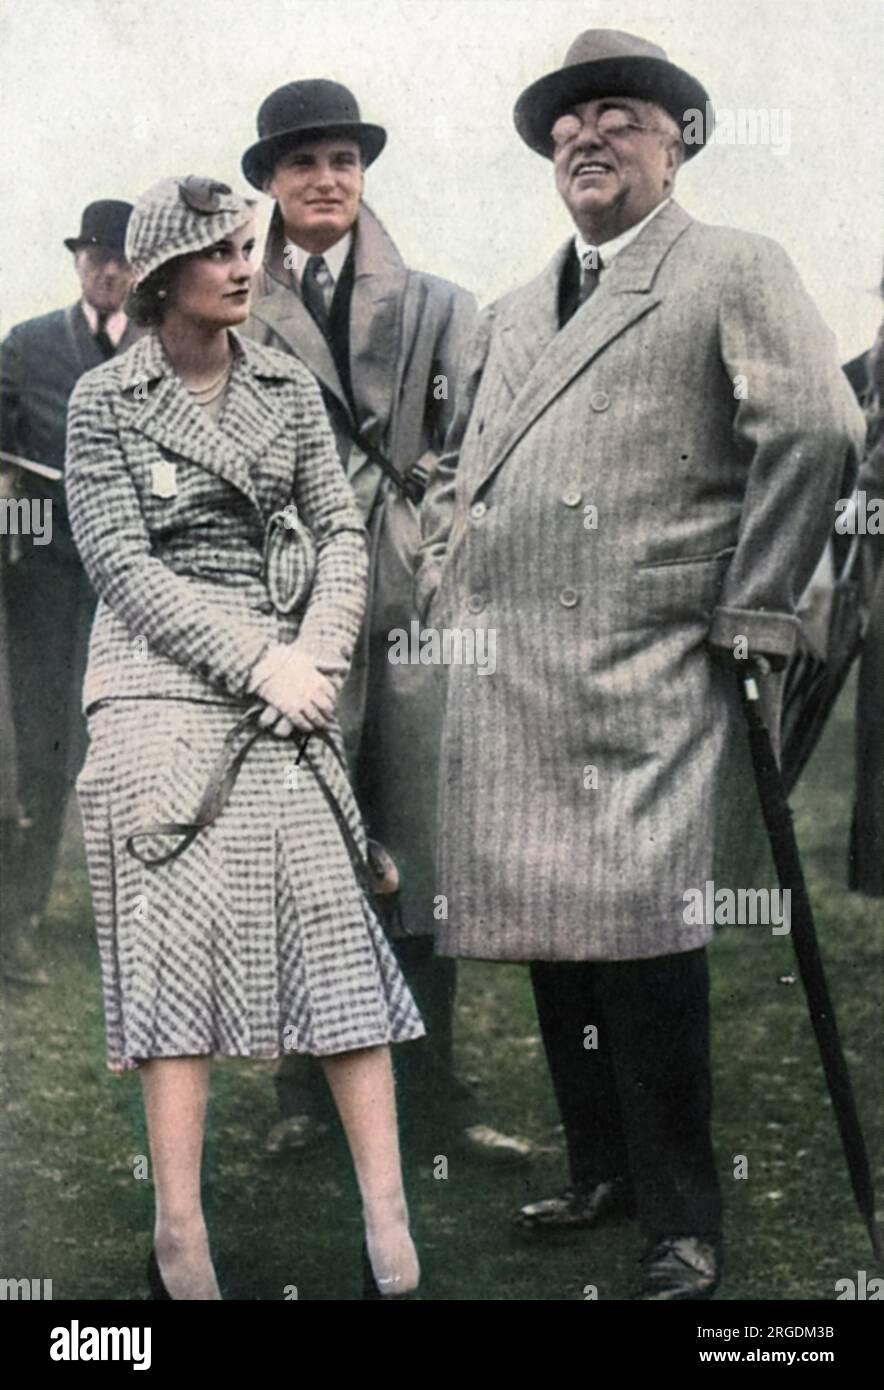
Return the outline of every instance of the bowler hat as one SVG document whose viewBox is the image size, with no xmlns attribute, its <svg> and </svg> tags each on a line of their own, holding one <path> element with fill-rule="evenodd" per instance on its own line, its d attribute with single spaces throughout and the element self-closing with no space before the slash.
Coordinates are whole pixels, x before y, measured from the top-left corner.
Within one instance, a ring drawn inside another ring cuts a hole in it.
<svg viewBox="0 0 884 1390">
<path fill-rule="evenodd" d="M 532 83 L 520 96 L 513 111 L 517 132 L 532 149 L 550 159 L 554 151 L 550 130 L 557 117 L 574 105 L 608 96 L 632 97 L 652 102 L 665 109 L 683 129 L 690 124 L 692 139 L 684 144 L 685 159 L 694 156 L 711 135 L 712 109 L 707 92 L 699 81 L 669 61 L 663 48 L 637 36 L 613 29 L 598 29 L 582 32 L 570 46 L 562 67 Z"/>
<path fill-rule="evenodd" d="M 259 140 L 247 149 L 242 160 L 242 169 L 246 179 L 260 190 L 284 150 L 305 139 L 338 136 L 350 137 L 359 144 L 366 167 L 376 159 L 386 143 L 386 131 L 380 126 L 362 122 L 357 100 L 344 85 L 325 79 L 309 79 L 291 82 L 271 93 L 263 102 L 258 112 L 257 125 Z"/>
<path fill-rule="evenodd" d="M 123 253 L 128 222 L 133 209 L 131 203 L 115 200 L 100 200 L 88 204 L 82 212 L 79 236 L 64 239 L 65 246 L 73 252 L 86 245 L 99 245 Z"/>
</svg>

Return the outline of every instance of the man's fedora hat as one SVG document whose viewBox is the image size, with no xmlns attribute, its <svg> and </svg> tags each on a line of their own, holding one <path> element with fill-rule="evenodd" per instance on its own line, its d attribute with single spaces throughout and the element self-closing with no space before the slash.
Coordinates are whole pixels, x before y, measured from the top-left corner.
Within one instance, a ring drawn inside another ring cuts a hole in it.
<svg viewBox="0 0 884 1390">
<path fill-rule="evenodd" d="M 366 167 L 376 159 L 386 143 L 386 132 L 382 127 L 361 121 L 357 100 L 344 85 L 325 79 L 309 79 L 289 83 L 271 93 L 263 102 L 258 112 L 257 125 L 259 140 L 246 151 L 242 160 L 243 174 L 254 187 L 261 189 L 282 153 L 296 143 L 313 138 L 345 136 L 353 139 L 359 144 Z"/>
<path fill-rule="evenodd" d="M 691 140 L 684 143 L 685 159 L 694 156 L 711 135 L 712 109 L 707 92 L 699 81 L 669 61 L 663 48 L 637 36 L 613 29 L 598 29 L 582 32 L 570 46 L 562 67 L 532 83 L 520 96 L 513 112 L 518 134 L 536 152 L 552 159 L 554 148 L 550 132 L 558 116 L 577 104 L 609 96 L 631 97 L 652 102 L 666 110 L 681 127 L 691 126 Z"/>
<path fill-rule="evenodd" d="M 133 208 L 131 203 L 115 200 L 99 200 L 86 206 L 82 213 L 79 236 L 64 239 L 65 247 L 74 252 L 84 246 L 96 245 L 123 252 L 127 227 Z"/>
</svg>

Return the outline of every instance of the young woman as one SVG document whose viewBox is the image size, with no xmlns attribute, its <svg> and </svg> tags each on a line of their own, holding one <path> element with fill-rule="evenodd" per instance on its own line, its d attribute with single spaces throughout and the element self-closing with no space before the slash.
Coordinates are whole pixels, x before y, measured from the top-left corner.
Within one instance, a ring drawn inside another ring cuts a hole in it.
<svg viewBox="0 0 884 1390">
<path fill-rule="evenodd" d="M 109 1066 L 141 1070 L 156 1197 L 156 1222 L 150 1274 L 154 1297 L 219 1299 L 201 1205 L 200 1170 L 211 1055 L 272 1057 L 292 1049 L 321 1057 L 350 1146 L 363 1202 L 368 1296 L 407 1296 L 419 1280 L 402 1187 L 389 1044 L 420 1037 L 424 1027 L 357 875 L 365 839 L 341 760 L 335 699 L 347 672 L 365 601 L 366 549 L 363 528 L 338 460 L 317 385 L 297 360 L 242 340 L 233 329 L 247 317 L 255 240 L 251 204 L 210 179 L 164 179 L 141 197 L 130 220 L 126 251 L 137 276 L 131 311 L 150 331 L 127 353 L 86 375 L 70 402 L 66 478 L 72 527 L 84 563 L 99 596 L 84 692 L 91 747 L 79 782 L 102 968 Z"/>
</svg>

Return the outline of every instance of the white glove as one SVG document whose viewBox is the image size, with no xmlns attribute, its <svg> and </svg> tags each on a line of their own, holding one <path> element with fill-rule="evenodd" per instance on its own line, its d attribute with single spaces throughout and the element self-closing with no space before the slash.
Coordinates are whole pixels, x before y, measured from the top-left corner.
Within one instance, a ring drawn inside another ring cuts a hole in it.
<svg viewBox="0 0 884 1390">
<path fill-rule="evenodd" d="M 280 713 L 296 728 L 305 732 L 328 728 L 334 717 L 335 707 L 335 688 L 297 644 L 272 645 L 253 667 L 248 688 L 261 696 L 273 710 L 265 710 L 258 721 L 264 728 L 273 723 Z"/>
</svg>

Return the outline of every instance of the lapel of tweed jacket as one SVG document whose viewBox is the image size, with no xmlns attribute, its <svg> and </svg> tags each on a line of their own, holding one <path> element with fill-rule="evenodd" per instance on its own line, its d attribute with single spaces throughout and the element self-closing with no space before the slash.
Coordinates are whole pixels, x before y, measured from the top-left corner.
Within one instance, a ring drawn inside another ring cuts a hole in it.
<svg viewBox="0 0 884 1390">
<path fill-rule="evenodd" d="M 106 359 L 97 344 L 86 319 L 80 300 L 66 311 L 67 326 L 75 359 L 79 365 L 80 372 L 83 373 L 103 363 Z"/>
<path fill-rule="evenodd" d="M 170 451 L 199 464 L 239 489 L 260 512 L 260 506 L 250 473 L 250 465 L 289 422 L 285 413 L 260 386 L 247 351 L 238 335 L 233 334 L 234 358 L 227 396 L 219 427 L 193 400 L 166 358 L 156 332 L 140 339 L 126 356 L 122 387 L 127 400 L 128 425 Z M 140 399 L 137 388 L 147 386 L 147 399 Z"/>
<path fill-rule="evenodd" d="M 359 416 L 360 431 L 377 447 L 382 447 L 401 372 L 402 307 L 408 280 L 408 272 L 390 237 L 369 208 L 363 205 L 360 211 L 355 242 L 355 272 L 350 315 L 350 354 L 352 390 Z"/>
<path fill-rule="evenodd" d="M 580 308 L 562 329 L 558 329 L 557 311 L 559 274 L 571 242 L 558 251 L 546 271 L 505 309 L 499 337 L 501 369 L 516 394 L 494 441 L 487 444 L 486 465 L 474 491 L 484 486 L 538 417 L 607 345 L 659 304 L 661 296 L 652 289 L 661 261 L 693 220 L 679 205 L 672 203 L 661 211 L 617 257 L 589 302 Z"/>
<path fill-rule="evenodd" d="M 284 268 L 285 233 L 276 207 L 274 211 L 268 236 L 264 265 L 252 302 L 251 312 L 254 319 L 263 324 L 284 342 L 288 351 L 301 360 L 319 381 L 338 400 L 347 419 L 351 419 L 350 407 L 327 341 L 303 302 L 294 275 Z"/>
</svg>

